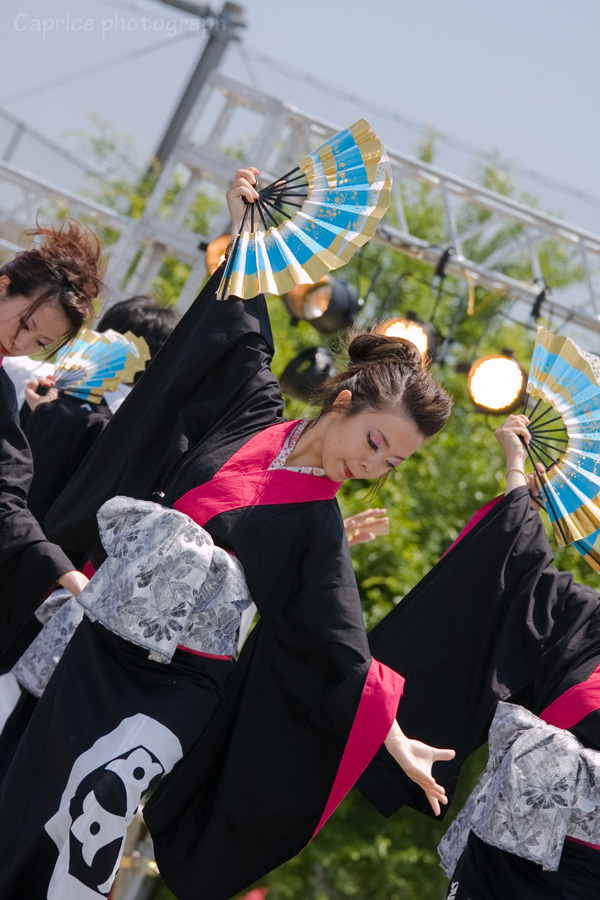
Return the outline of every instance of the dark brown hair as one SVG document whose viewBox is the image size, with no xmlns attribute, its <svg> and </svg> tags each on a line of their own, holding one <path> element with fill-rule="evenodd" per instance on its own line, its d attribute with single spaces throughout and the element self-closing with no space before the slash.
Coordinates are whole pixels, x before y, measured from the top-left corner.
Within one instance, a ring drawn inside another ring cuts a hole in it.
<svg viewBox="0 0 600 900">
<path fill-rule="evenodd" d="M 402 413 L 412 420 L 424 438 L 432 437 L 444 426 L 451 412 L 452 400 L 443 387 L 435 382 L 429 373 L 419 351 L 409 340 L 368 332 L 352 337 L 347 348 L 349 360 L 347 369 L 324 382 L 315 398 L 322 407 L 322 413 L 331 411 L 336 398 L 341 391 L 350 389 L 352 396 L 347 415 L 354 415 L 370 409 L 386 412 Z"/>
<path fill-rule="evenodd" d="M 23 296 L 33 301 L 25 314 L 30 315 L 46 302 L 63 311 L 69 323 L 69 329 L 62 343 L 68 343 L 94 314 L 94 301 L 104 286 L 102 279 L 104 267 L 100 242 L 91 230 L 75 220 L 67 220 L 59 226 L 37 226 L 25 233 L 40 240 L 32 249 L 18 253 L 12 260 L 0 268 L 0 275 L 6 275 L 10 281 L 6 293 L 8 297 Z"/>
</svg>

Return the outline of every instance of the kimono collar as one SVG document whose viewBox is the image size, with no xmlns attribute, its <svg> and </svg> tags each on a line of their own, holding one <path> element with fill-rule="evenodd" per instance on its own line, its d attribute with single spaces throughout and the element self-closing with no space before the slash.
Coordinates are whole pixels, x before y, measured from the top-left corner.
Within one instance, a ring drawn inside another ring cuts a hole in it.
<svg viewBox="0 0 600 900">
<path fill-rule="evenodd" d="M 284 468 L 268 469 L 280 452 L 288 436 L 296 428 L 298 421 L 280 423 L 260 432 L 244 444 L 209 481 L 187 492 L 174 505 L 175 509 L 186 514 L 201 526 L 217 515 L 231 510 L 263 505 L 271 505 L 306 502 L 333 499 L 342 484 L 325 477 L 318 477 Z"/>
</svg>

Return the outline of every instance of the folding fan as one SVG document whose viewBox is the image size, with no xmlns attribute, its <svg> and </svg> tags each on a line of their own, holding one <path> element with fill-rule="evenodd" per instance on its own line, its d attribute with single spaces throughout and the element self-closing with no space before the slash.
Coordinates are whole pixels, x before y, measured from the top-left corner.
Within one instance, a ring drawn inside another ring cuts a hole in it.
<svg viewBox="0 0 600 900">
<path fill-rule="evenodd" d="M 316 283 L 328 272 L 345 264 L 373 235 L 388 206 L 392 184 L 390 163 L 381 142 L 363 118 L 349 128 L 339 132 L 298 163 L 295 168 L 260 191 L 258 200 L 248 204 L 243 222 L 226 265 L 219 291 L 221 300 L 231 295 L 247 300 L 263 292 L 281 295 L 291 290 L 295 285 Z M 250 231 L 244 229 L 249 222 Z"/>
<path fill-rule="evenodd" d="M 531 440 L 527 452 L 532 463 L 541 462 L 548 470 L 538 475 L 549 514 L 559 545 L 573 544 L 596 570 L 600 572 L 600 359 L 584 351 L 568 338 L 554 335 L 545 328 L 539 328 L 526 393 L 538 400 L 529 413 Z"/>
<path fill-rule="evenodd" d="M 57 355 L 54 375 L 55 385 L 58 390 L 75 397 L 97 403 L 102 401 L 105 391 L 114 391 L 121 381 L 132 382 L 137 371 L 143 371 L 150 354 L 146 341 L 128 332 L 124 335 L 112 330 L 100 333 L 84 329 L 73 342 L 61 349 Z"/>
</svg>

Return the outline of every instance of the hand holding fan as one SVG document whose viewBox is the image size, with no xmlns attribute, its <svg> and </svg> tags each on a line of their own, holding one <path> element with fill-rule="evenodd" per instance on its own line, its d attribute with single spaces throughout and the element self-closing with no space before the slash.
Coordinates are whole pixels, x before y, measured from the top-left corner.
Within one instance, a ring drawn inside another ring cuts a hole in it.
<svg viewBox="0 0 600 900">
<path fill-rule="evenodd" d="M 124 335 L 112 330 L 100 333 L 84 329 L 73 342 L 61 349 L 57 355 L 54 376 L 56 389 L 69 395 L 96 403 L 100 403 L 106 391 L 114 391 L 121 381 L 132 382 L 136 373 L 143 370 L 150 355 L 146 341 L 128 332 Z"/>
<path fill-rule="evenodd" d="M 259 198 L 247 206 L 244 219 L 227 262 L 218 294 L 221 299 L 231 296 L 249 299 L 263 292 L 281 295 L 291 290 L 295 285 L 316 283 L 328 272 L 345 264 L 373 235 L 388 206 L 392 184 L 390 164 L 381 142 L 364 119 L 339 132 L 298 163 L 295 168 L 259 192 Z"/>
</svg>

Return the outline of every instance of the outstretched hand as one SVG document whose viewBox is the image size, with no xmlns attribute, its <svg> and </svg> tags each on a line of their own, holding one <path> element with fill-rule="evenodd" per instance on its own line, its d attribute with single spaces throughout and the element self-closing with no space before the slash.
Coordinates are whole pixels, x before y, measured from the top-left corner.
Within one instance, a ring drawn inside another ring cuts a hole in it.
<svg viewBox="0 0 600 900">
<path fill-rule="evenodd" d="M 456 751 L 449 749 L 438 749 L 416 740 L 410 739 L 405 736 L 395 721 L 385 742 L 387 750 L 409 778 L 423 790 L 436 816 L 440 814 L 440 804 L 446 805 L 448 801 L 444 788 L 436 782 L 431 773 L 433 764 L 438 761 L 447 761 L 453 759 Z"/>
<path fill-rule="evenodd" d="M 374 540 L 377 536 L 388 535 L 390 530 L 389 521 L 386 508 L 380 508 L 376 509 L 370 509 L 350 517 L 344 519 L 344 527 L 347 539 L 350 546 L 357 544 Z"/>
</svg>

